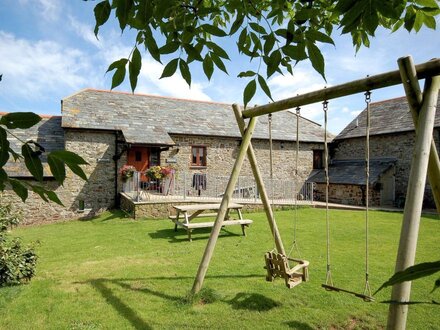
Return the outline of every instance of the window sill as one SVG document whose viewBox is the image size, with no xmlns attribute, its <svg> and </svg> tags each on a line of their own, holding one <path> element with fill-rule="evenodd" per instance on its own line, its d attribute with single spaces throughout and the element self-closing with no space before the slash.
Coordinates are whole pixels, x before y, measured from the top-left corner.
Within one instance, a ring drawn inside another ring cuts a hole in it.
<svg viewBox="0 0 440 330">
<path fill-rule="evenodd" d="M 205 169 L 208 167 L 206 166 L 197 166 L 193 165 L 188 168 L 193 169 Z"/>
</svg>

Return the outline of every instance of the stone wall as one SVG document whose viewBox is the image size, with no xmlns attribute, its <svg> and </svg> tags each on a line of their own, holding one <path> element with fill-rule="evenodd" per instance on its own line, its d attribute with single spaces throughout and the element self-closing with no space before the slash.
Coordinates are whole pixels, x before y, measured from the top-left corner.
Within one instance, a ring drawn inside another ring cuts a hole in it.
<svg viewBox="0 0 440 330">
<path fill-rule="evenodd" d="M 121 193 L 121 209 L 127 213 L 131 217 L 135 219 L 148 219 L 150 220 L 167 219 L 169 215 L 175 215 L 176 213 L 173 205 L 179 204 L 180 205 L 185 205 L 200 204 L 201 200 L 179 199 L 151 202 L 147 201 L 141 202 L 133 202 L 127 194 Z M 246 212 L 263 211 L 264 209 L 263 204 L 256 202 L 257 203 L 247 202 L 246 203 L 238 202 L 243 205 L 243 211 Z M 292 209 L 294 205 L 282 204 L 273 206 L 275 210 Z M 218 203 L 218 200 L 204 200 L 203 203 Z"/>
<path fill-rule="evenodd" d="M 90 217 L 102 211 L 115 206 L 115 176 L 118 176 L 117 191 L 121 192 L 122 182 L 116 172 L 126 161 L 126 153 L 121 142 L 116 149 L 116 139 L 121 140 L 121 136 L 116 136 L 114 132 L 108 131 L 95 131 L 75 129 L 65 129 L 65 149 L 76 153 L 84 158 L 90 164 L 82 167 L 89 179 L 86 183 L 67 169 L 67 179 L 62 187 L 53 180 L 48 180 L 44 182 L 45 187 L 56 192 L 63 203 L 64 207 L 52 203 L 45 203 L 40 197 L 30 193 L 25 206 L 11 190 L 6 190 L 2 195 L 2 202 L 10 201 L 17 203 L 17 207 L 23 210 L 24 224 L 31 224 L 61 221 L 69 219 Z M 173 135 L 173 139 L 179 146 L 161 153 L 161 164 L 165 165 L 169 159 L 174 158 L 177 162 L 173 164 L 178 171 L 183 171 L 191 173 L 210 173 L 229 177 L 239 149 L 239 140 L 234 138 L 205 137 L 201 136 L 181 136 Z M 274 173 L 274 178 L 283 180 L 294 178 L 296 144 L 292 142 L 274 141 L 273 145 Z M 299 181 L 304 182 L 312 170 L 313 149 L 322 149 L 322 144 L 301 143 L 299 158 Z M 264 140 L 255 140 L 253 143 L 261 172 L 264 177 L 269 177 L 269 142 Z M 207 147 L 207 166 L 203 168 L 191 168 L 191 145 L 203 145 Z M 170 212 L 170 205 L 149 205 L 147 211 L 136 211 L 141 213 L 135 217 L 142 216 L 143 212 L 151 217 L 162 217 Z M 252 176 L 252 172 L 247 158 L 240 175 Z M 113 158 L 115 154 L 120 156 L 116 168 Z M 78 210 L 83 201 L 86 210 Z"/>
<path fill-rule="evenodd" d="M 329 203 L 343 204 L 345 205 L 364 206 L 365 204 L 365 186 L 342 184 L 331 184 L 329 187 Z M 374 189 L 374 187 L 370 187 L 369 192 L 369 206 L 379 206 L 381 201 L 380 190 Z M 325 202 L 325 184 L 315 184 L 314 190 L 315 194 L 315 200 Z"/>
<path fill-rule="evenodd" d="M 115 167 L 113 159 L 115 152 L 115 135 L 111 132 L 97 132 L 74 130 L 65 130 L 65 149 L 76 153 L 84 158 L 90 164 L 82 167 L 89 180 L 84 181 L 67 169 L 67 177 L 62 187 L 54 179 L 44 181 L 44 187 L 55 192 L 65 206 L 63 207 L 52 202 L 46 203 L 37 195 L 31 192 L 28 198 L 24 204 L 9 188 L 2 193 L 2 203 L 12 202 L 16 205 L 15 209 L 20 209 L 23 216 L 23 224 L 32 224 L 61 221 L 69 219 L 90 217 L 102 211 L 114 206 L 115 200 Z M 84 201 L 85 210 L 79 210 L 80 201 Z M 30 183 L 37 184 L 31 180 Z"/>
<path fill-rule="evenodd" d="M 230 176 L 235 161 L 239 150 L 240 139 L 232 138 L 171 135 L 178 146 L 171 148 L 169 151 L 161 153 L 161 164 L 164 165 L 168 164 L 173 165 L 179 171 L 193 173 L 207 173 L 219 175 Z M 275 179 L 288 179 L 293 180 L 294 176 L 296 160 L 296 143 L 284 141 L 273 141 L 273 175 Z M 311 172 L 313 168 L 313 150 L 323 149 L 323 144 L 315 143 L 300 143 L 298 177 L 300 182 L 304 182 Z M 253 145 L 262 176 L 268 178 L 270 174 L 269 140 L 254 140 Z M 199 145 L 207 147 L 207 167 L 191 167 L 191 146 Z M 249 162 L 246 157 L 241 173 L 244 176 L 253 176 Z M 168 163 L 171 159 L 173 163 Z"/>
<path fill-rule="evenodd" d="M 398 134 L 376 135 L 370 137 L 370 158 L 392 157 L 397 159 L 395 176 L 396 190 L 396 199 L 405 198 L 415 140 L 415 132 L 403 132 Z M 363 159 L 365 154 L 365 138 L 353 138 L 334 142 L 331 146 L 332 159 Z M 425 193 L 424 207 L 435 207 L 431 190 L 428 183 Z M 433 135 L 438 151 L 440 151 L 440 129 L 436 128 Z"/>
</svg>

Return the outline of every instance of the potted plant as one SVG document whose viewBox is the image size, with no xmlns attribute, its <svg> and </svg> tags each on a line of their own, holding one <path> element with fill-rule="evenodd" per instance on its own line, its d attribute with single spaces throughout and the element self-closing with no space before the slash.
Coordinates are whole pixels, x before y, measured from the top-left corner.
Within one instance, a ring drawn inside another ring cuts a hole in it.
<svg viewBox="0 0 440 330">
<path fill-rule="evenodd" d="M 134 166 L 130 165 L 124 165 L 120 168 L 119 173 L 124 181 L 125 181 L 129 178 L 133 177 L 133 175 L 136 170 L 136 169 Z"/>
<path fill-rule="evenodd" d="M 153 166 L 149 168 L 145 173 L 146 176 L 153 180 L 161 180 L 169 176 L 174 170 L 174 169 L 168 166 Z"/>
</svg>

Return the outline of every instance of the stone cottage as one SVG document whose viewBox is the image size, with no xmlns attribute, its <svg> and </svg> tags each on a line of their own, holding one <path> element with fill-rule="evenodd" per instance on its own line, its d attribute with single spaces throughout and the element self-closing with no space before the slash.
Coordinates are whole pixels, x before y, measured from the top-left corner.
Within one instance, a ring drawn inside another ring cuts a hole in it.
<svg viewBox="0 0 440 330">
<path fill-rule="evenodd" d="M 88 216 L 117 205 L 118 197 L 122 185 L 118 171 L 124 164 L 130 164 L 142 171 L 154 165 L 171 165 L 179 172 L 194 174 L 212 173 L 229 177 L 241 139 L 230 104 L 178 99 L 156 96 L 86 89 L 63 99 L 61 103 L 61 116 L 44 117 L 39 124 L 28 130 L 17 131 L 17 136 L 35 140 L 46 147 L 47 151 L 63 149 L 77 153 L 90 164 L 83 167 L 89 179 L 86 183 L 69 172 L 63 187 L 59 186 L 53 178 L 50 171 L 46 168 L 44 184 L 58 194 L 65 207 L 43 203 L 39 198 L 31 194 L 25 206 L 9 191 L 4 192 L 2 198 L 21 205 L 26 223 L 45 222 Z M 281 180 L 294 177 L 297 115 L 288 112 L 273 115 L 272 124 L 274 177 Z M 296 180 L 304 182 L 314 168 L 322 163 L 324 132 L 320 125 L 299 116 L 300 133 L 299 172 Z M 268 117 L 260 117 L 257 125 L 253 143 L 263 176 L 269 176 L 269 146 Z M 11 163 L 6 166 L 9 175 L 32 180 L 21 164 Z M 242 175 L 253 175 L 247 161 L 242 169 Z"/>
<path fill-rule="evenodd" d="M 394 206 L 403 207 L 405 199 L 415 139 L 415 131 L 411 113 L 405 96 L 380 102 L 371 103 L 370 108 L 370 187 L 371 205 Z M 356 205 L 365 205 L 365 154 L 366 110 L 364 110 L 333 140 L 330 146 L 330 154 L 331 160 L 329 168 L 330 186 L 329 200 L 333 202 Z M 317 192 L 322 201 L 325 189 L 323 172 L 309 178 L 310 181 L 317 182 Z M 433 138 L 439 152 L 440 148 L 440 111 L 437 110 L 435 121 Z M 435 207 L 431 190 L 428 183 L 425 192 L 424 207 Z M 440 104 L 439 97 L 437 109 Z"/>
</svg>

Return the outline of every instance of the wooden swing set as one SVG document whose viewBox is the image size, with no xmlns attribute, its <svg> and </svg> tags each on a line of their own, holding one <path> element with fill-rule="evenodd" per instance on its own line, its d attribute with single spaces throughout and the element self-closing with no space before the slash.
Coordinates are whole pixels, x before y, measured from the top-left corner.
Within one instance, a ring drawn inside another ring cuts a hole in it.
<svg viewBox="0 0 440 330">
<path fill-rule="evenodd" d="M 235 103 L 232 107 L 242 138 L 240 148 L 212 230 L 194 281 L 192 292 L 196 293 L 200 291 L 229 205 L 231 201 L 236 183 L 245 158 L 247 156 L 253 172 L 276 248 L 276 252 L 270 255 L 266 254 L 266 260 L 271 262 L 267 277 L 274 276 L 284 277 L 289 285 L 294 286 L 296 279 L 307 280 L 308 261 L 293 258 L 297 265 L 291 268 L 287 257 L 262 178 L 251 141 L 256 124 L 256 117 L 319 102 L 326 104 L 329 100 L 362 92 L 366 92 L 399 84 L 403 84 L 413 119 L 416 132 L 416 138 L 408 186 L 399 245 L 396 262 L 395 271 L 401 271 L 414 264 L 425 185 L 427 175 L 431 186 L 438 213 L 440 214 L 440 160 L 432 137 L 440 82 L 440 58 L 415 66 L 410 56 L 398 59 L 399 70 L 384 73 L 312 92 L 249 109 L 242 110 Z M 392 329 L 405 329 L 411 286 L 411 282 L 405 282 L 393 286 L 391 300 L 396 303 L 390 304 L 387 328 Z M 329 253 L 328 251 L 326 284 L 322 285 L 328 290 L 351 293 L 368 301 L 370 297 L 368 279 L 368 266 L 366 270 L 366 279 L 368 287 L 363 295 L 334 286 L 331 278 Z M 425 79 L 424 92 L 420 91 L 419 79 Z M 327 218 L 327 233 L 329 227 Z M 246 125 L 245 119 L 249 119 Z"/>
</svg>

